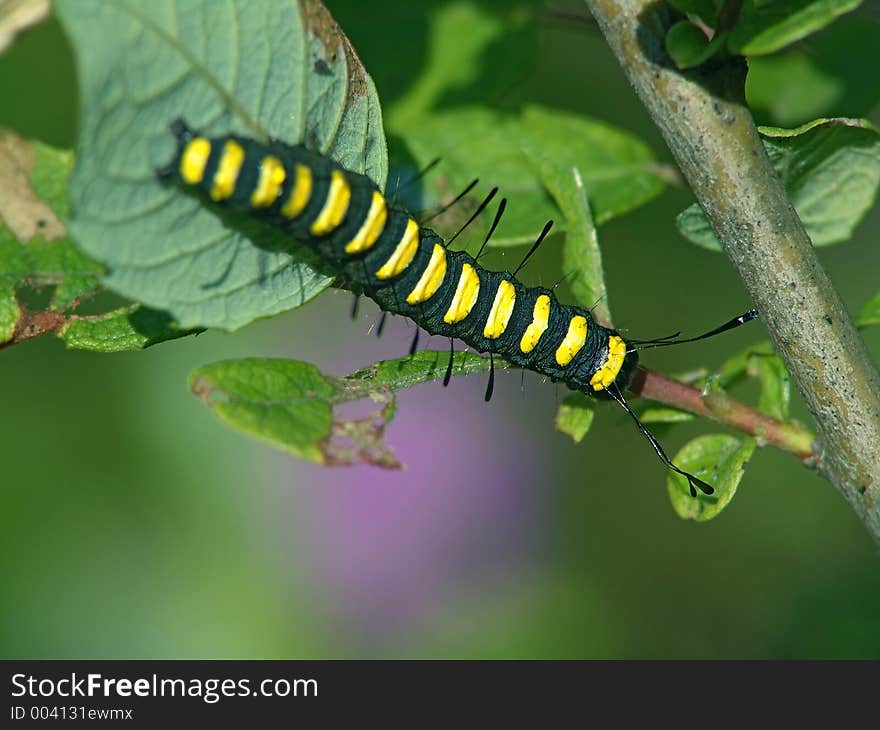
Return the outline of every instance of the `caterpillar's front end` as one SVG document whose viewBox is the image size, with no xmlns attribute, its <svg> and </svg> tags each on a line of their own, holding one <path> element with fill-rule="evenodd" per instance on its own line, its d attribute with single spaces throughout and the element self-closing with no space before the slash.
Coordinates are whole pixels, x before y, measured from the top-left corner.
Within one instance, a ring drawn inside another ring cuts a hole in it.
<svg viewBox="0 0 880 730">
<path fill-rule="evenodd" d="M 639 359 L 637 351 L 628 345 L 624 339 L 616 332 L 612 330 L 607 330 L 607 341 L 594 366 L 594 370 L 589 381 L 588 394 L 601 398 L 609 398 L 608 389 L 615 385 L 621 394 L 628 386 L 638 365 Z"/>
</svg>

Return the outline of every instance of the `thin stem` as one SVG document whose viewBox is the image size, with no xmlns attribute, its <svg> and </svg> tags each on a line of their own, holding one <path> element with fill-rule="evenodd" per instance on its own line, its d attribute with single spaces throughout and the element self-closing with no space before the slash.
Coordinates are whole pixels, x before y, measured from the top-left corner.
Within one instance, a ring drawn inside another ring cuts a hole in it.
<svg viewBox="0 0 880 730">
<path fill-rule="evenodd" d="M 637 395 L 669 405 L 724 424 L 755 437 L 770 445 L 795 455 L 807 465 L 812 465 L 815 457 L 814 448 L 815 435 L 807 429 L 795 423 L 779 420 L 735 400 L 720 392 L 705 393 L 700 389 L 680 382 L 660 373 L 641 368 L 636 373 L 629 389 Z"/>
</svg>

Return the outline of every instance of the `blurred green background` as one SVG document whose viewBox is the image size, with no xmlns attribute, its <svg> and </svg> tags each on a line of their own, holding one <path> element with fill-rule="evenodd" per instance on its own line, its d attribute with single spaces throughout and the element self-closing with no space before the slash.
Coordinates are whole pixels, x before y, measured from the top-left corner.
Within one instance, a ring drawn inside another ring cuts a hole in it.
<svg viewBox="0 0 880 730">
<path fill-rule="evenodd" d="M 772 449 L 758 451 L 729 510 L 710 524 L 679 521 L 667 501 L 664 469 L 622 413 L 603 407 L 588 439 L 578 447 L 551 428 L 559 391 L 528 377 L 522 393 L 518 374 L 500 376 L 492 405 L 482 403 L 483 382 L 431 383 L 403 394 L 390 439 L 409 468 L 400 474 L 362 468 L 329 471 L 299 462 L 223 427 L 185 388 L 193 368 L 216 359 L 254 355 L 301 357 L 334 374 L 405 353 L 412 330 L 398 321 L 381 341 L 369 334 L 377 310 L 368 306 L 356 323 L 348 320 L 349 297 L 333 290 L 300 309 L 230 334 L 212 332 L 135 353 L 104 355 L 66 350 L 58 340 L 41 338 L 0 352 L 2 472 L 0 654 L 5 658 L 571 657 L 880 657 L 880 562 L 875 544 L 833 487 Z M 675 232 L 673 216 L 692 201 L 687 190 L 677 189 L 599 232 L 616 323 L 646 338 L 673 330 L 701 331 L 750 306 L 745 292 L 725 257 L 689 245 Z M 532 57 L 523 36 L 492 44 L 483 57 L 486 77 L 466 78 L 444 105 L 480 102 L 509 108 L 528 100 L 593 116 L 641 135 L 665 162 L 671 157 L 594 27 L 538 11 Z M 71 51 L 57 23 L 50 21 L 23 34 L 0 58 L 0 125 L 61 147 L 76 144 L 77 93 Z M 432 3 L 385 2 L 379 19 L 372 5 L 353 1 L 327 3 L 376 81 L 387 114 L 417 81 L 426 61 Z M 855 116 L 877 111 L 876 49 L 851 44 L 850 34 L 880 28 L 870 7 L 798 47 L 796 63 L 824 74 L 829 108 L 811 112 Z M 877 290 L 879 216 L 875 209 L 851 241 L 820 253 L 852 311 Z M 646 364 L 667 373 L 713 365 L 764 335 L 758 323 L 702 344 L 652 353 Z M 708 426 L 698 423 L 663 430 L 661 437 L 671 452 Z M 557 252 L 543 250 L 527 277 L 560 278 Z M 759 102 L 763 122 L 797 114 L 794 101 L 781 112 Z M 834 86 L 834 74 L 852 71 L 853 84 Z M 880 334 L 868 332 L 871 351 L 880 358 Z M 502 15 L 511 3 L 485 3 Z M 809 420 L 799 401 L 795 416 Z"/>
</svg>

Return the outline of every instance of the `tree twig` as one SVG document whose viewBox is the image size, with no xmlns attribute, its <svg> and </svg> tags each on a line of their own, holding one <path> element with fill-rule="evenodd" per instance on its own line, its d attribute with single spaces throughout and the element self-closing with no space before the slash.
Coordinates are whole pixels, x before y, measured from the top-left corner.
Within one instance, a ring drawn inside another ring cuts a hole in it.
<svg viewBox="0 0 880 730">
<path fill-rule="evenodd" d="M 586 0 L 611 48 L 661 132 L 759 311 L 778 353 L 783 357 L 818 426 L 817 469 L 840 490 L 875 538 L 880 541 L 880 378 L 839 296 L 819 262 L 808 237 L 770 163 L 744 101 L 745 62 L 741 59 L 711 62 L 685 73 L 677 70 L 665 54 L 664 39 L 669 20 L 667 4 L 649 0 Z"/>
<path fill-rule="evenodd" d="M 717 421 L 755 437 L 770 445 L 793 454 L 810 467 L 815 459 L 814 448 L 815 435 L 807 429 L 793 422 L 779 420 L 735 400 L 720 392 L 705 393 L 700 389 L 647 369 L 639 368 L 634 377 L 629 389 L 637 395 L 688 411 L 697 415 Z"/>
</svg>

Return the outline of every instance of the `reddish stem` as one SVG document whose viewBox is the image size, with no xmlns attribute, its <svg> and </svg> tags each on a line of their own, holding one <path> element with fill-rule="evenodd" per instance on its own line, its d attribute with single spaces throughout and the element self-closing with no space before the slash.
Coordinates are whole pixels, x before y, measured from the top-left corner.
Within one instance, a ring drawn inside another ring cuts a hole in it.
<svg viewBox="0 0 880 730">
<path fill-rule="evenodd" d="M 760 439 L 769 444 L 795 455 L 809 466 L 815 457 L 814 446 L 815 436 L 802 426 L 774 418 L 732 399 L 723 393 L 716 391 L 705 393 L 700 389 L 683 383 L 656 372 L 639 367 L 630 386 L 630 390 L 637 395 L 688 411 L 697 415 L 706 417 L 732 427 Z"/>
</svg>

